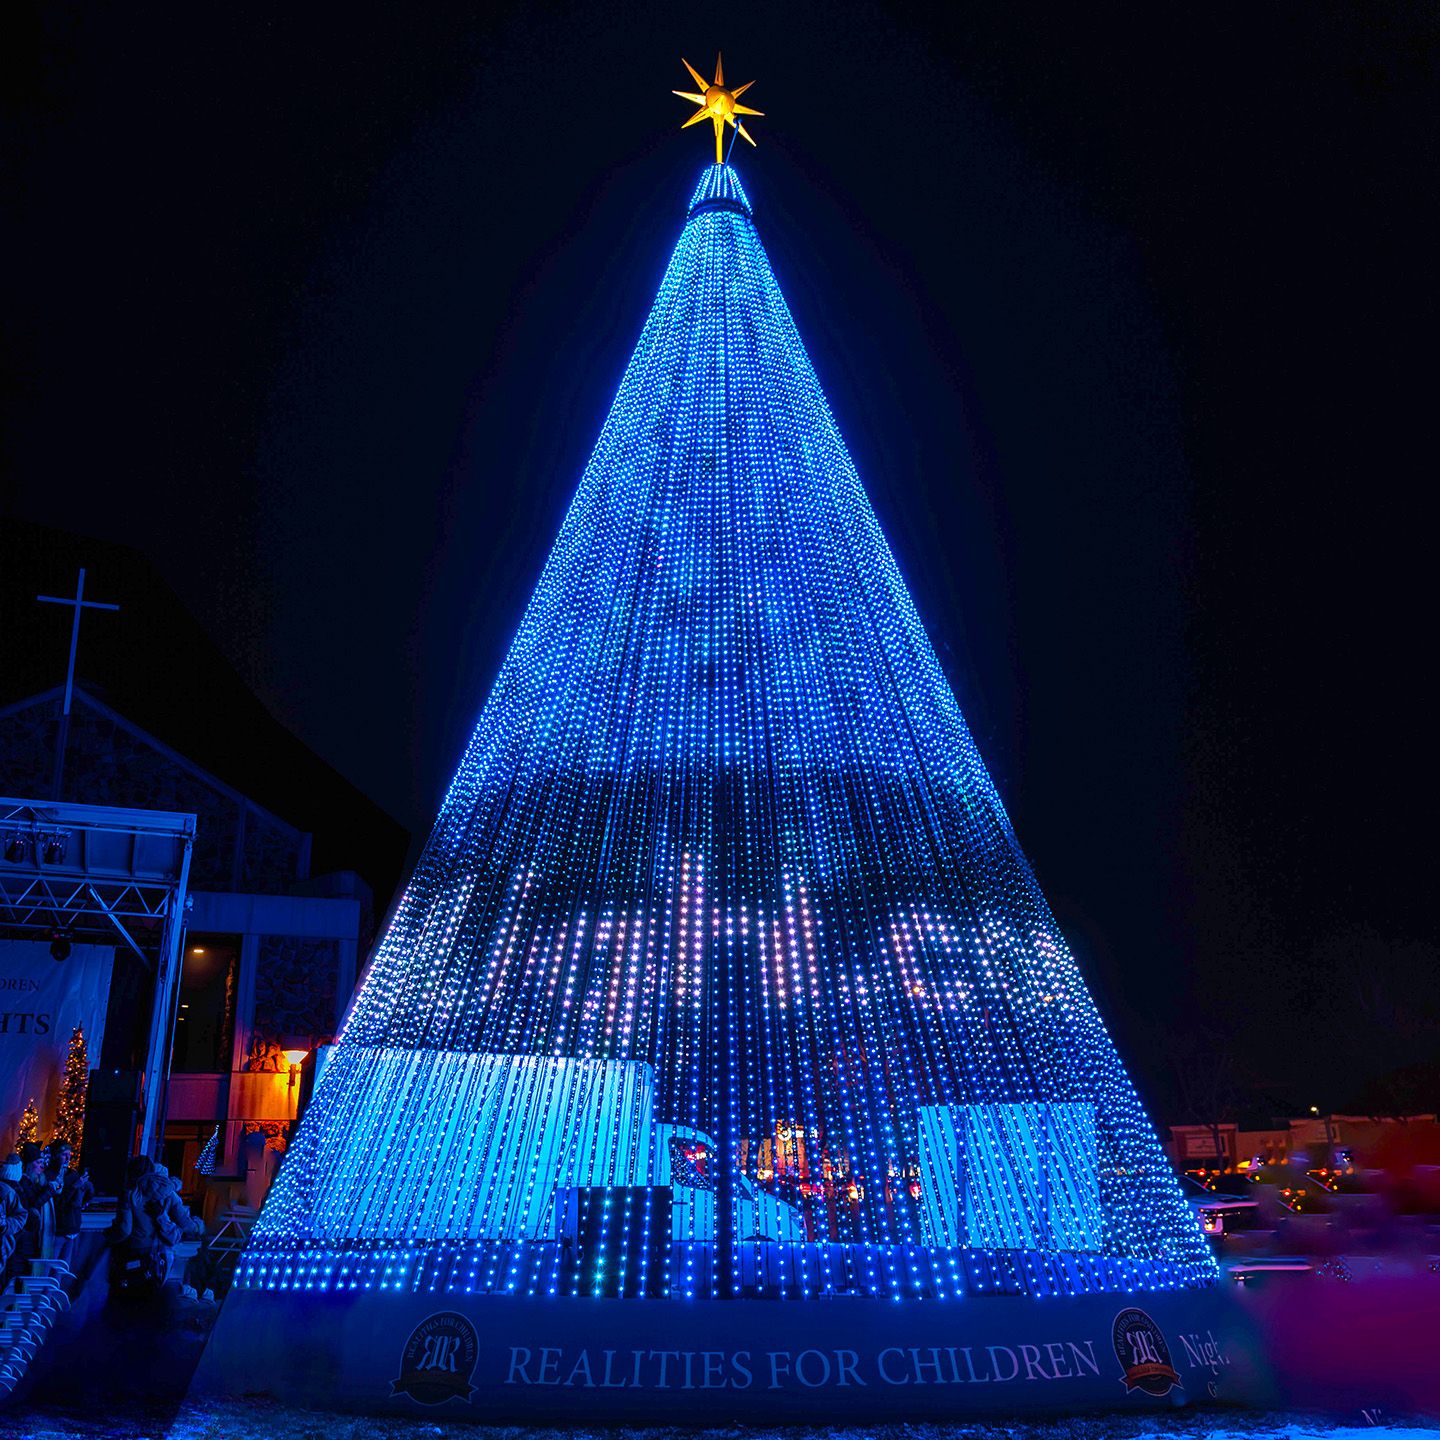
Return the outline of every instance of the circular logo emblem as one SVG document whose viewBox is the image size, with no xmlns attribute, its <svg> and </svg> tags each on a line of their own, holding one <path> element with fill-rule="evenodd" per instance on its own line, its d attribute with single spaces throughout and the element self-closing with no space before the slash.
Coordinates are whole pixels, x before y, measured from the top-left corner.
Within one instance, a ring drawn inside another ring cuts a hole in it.
<svg viewBox="0 0 1440 1440">
<path fill-rule="evenodd" d="M 1182 1382 L 1172 1363 L 1167 1344 L 1160 1328 L 1144 1311 L 1137 1308 L 1129 1308 L 1116 1315 L 1112 1330 L 1112 1341 L 1116 1357 L 1123 1369 L 1123 1379 L 1127 1392 L 1137 1389 L 1156 1397 L 1164 1396 Z"/>
<path fill-rule="evenodd" d="M 464 1316 L 455 1312 L 440 1312 L 425 1319 L 412 1331 L 401 1352 L 399 1376 L 392 1382 L 391 1395 L 407 1394 L 421 1405 L 438 1405 L 451 1398 L 468 1401 L 475 1388 L 469 1383 L 478 1355 L 478 1336 L 473 1324 Z"/>
</svg>

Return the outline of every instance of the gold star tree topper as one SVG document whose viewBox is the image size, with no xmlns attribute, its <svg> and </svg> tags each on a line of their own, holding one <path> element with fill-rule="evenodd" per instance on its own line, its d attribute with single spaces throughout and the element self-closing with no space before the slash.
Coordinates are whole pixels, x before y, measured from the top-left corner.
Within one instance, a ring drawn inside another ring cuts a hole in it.
<svg viewBox="0 0 1440 1440">
<path fill-rule="evenodd" d="M 699 110 L 682 124 L 683 129 L 709 118 L 713 124 L 717 164 L 723 163 L 722 136 L 724 127 L 727 123 L 751 144 L 756 144 L 742 122 L 737 119 L 739 115 L 762 116 L 763 112 L 738 103 L 738 99 L 754 82 L 749 82 L 733 90 L 726 88 L 724 82 L 722 57 L 717 53 L 714 80 L 708 83 L 682 56 L 682 63 L 702 93 L 672 91 L 677 95 L 700 106 Z"/>
</svg>

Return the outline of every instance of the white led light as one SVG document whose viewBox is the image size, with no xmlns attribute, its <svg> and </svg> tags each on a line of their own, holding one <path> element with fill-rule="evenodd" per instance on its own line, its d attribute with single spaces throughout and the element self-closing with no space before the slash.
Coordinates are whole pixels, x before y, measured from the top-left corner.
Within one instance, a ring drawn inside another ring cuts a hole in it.
<svg viewBox="0 0 1440 1440">
<path fill-rule="evenodd" d="M 411 882 L 402 895 L 253 1237 L 241 1285 L 559 1294 L 949 1297 L 1021 1290 L 1037 1295 L 1209 1283 L 1217 1270 L 1010 826 L 858 479 L 755 231 L 748 199 L 730 166 L 708 167 L 598 441 Z M 691 1157 L 672 1171 L 670 1141 Z"/>
</svg>

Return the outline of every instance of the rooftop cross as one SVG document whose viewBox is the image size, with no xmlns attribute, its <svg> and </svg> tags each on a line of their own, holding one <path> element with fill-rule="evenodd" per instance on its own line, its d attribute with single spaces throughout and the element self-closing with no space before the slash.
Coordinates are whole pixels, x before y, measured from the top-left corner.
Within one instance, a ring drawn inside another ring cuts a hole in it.
<svg viewBox="0 0 1440 1440">
<path fill-rule="evenodd" d="M 677 95 L 698 105 L 700 109 L 681 125 L 686 128 L 707 118 L 711 120 L 714 128 L 717 164 L 724 163 L 721 141 L 724 126 L 728 124 L 754 146 L 754 141 L 737 115 L 763 116 L 762 112 L 738 103 L 738 99 L 754 82 L 748 82 L 732 91 L 724 86 L 722 57 L 718 53 L 713 81 L 708 82 L 682 56 L 682 62 L 702 93 L 672 91 Z"/>
<path fill-rule="evenodd" d="M 76 592 L 73 598 L 39 595 L 36 602 L 72 606 L 74 611 L 71 634 L 67 672 L 52 787 L 52 799 L 61 799 L 61 789 L 73 691 L 76 657 L 82 611 L 87 608 L 102 610 L 117 611 L 121 608 L 116 604 L 84 599 L 86 569 L 82 567 L 79 571 Z"/>
</svg>

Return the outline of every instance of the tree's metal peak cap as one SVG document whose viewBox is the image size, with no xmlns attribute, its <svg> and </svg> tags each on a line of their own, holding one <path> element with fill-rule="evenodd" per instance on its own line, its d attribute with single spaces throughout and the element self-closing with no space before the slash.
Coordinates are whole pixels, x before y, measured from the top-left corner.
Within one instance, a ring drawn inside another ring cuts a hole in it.
<svg viewBox="0 0 1440 1440">
<path fill-rule="evenodd" d="M 753 221 L 753 212 L 747 196 L 733 167 L 725 163 L 708 165 L 701 177 L 687 210 L 687 221 L 698 213 L 715 210 L 729 210 Z"/>
</svg>

